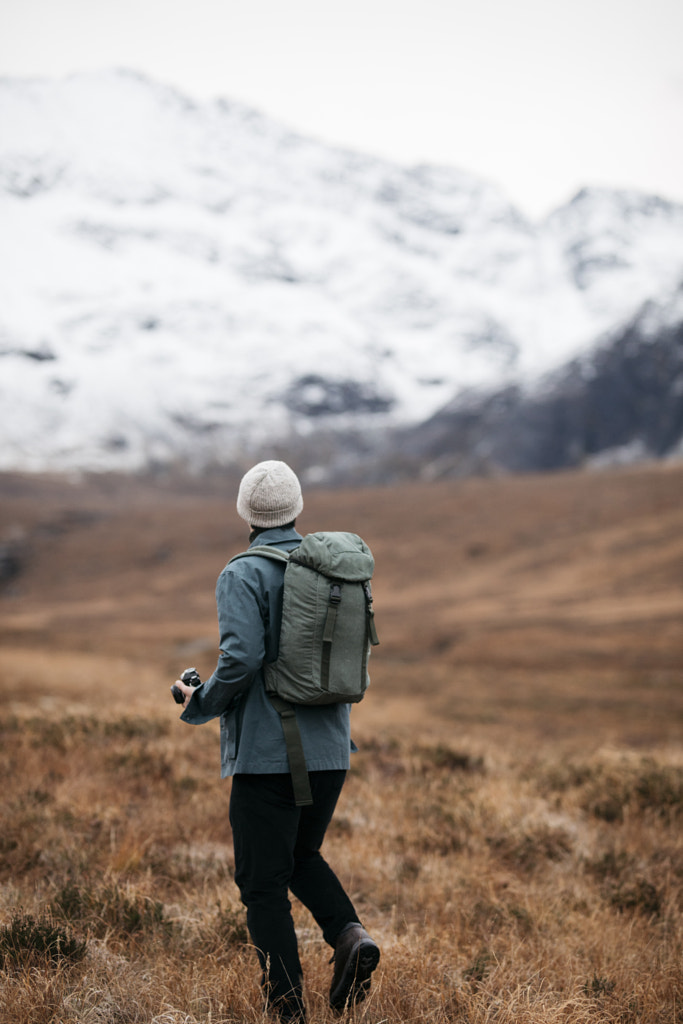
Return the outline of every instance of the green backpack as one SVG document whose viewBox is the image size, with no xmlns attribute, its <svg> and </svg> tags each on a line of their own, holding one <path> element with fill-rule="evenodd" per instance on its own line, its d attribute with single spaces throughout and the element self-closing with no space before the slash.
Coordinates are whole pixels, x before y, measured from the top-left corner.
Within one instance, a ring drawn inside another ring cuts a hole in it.
<svg viewBox="0 0 683 1024">
<path fill-rule="evenodd" d="M 359 702 L 364 696 L 369 680 L 367 668 L 370 647 L 379 643 L 375 627 L 371 585 L 375 562 L 370 550 L 357 534 L 341 532 L 319 532 L 306 535 L 299 547 L 288 553 L 268 545 L 252 547 L 234 558 L 260 555 L 285 564 L 282 621 L 277 661 L 264 664 L 266 691 L 282 722 L 297 805 L 312 803 L 303 750 L 293 705 L 322 705 Z"/>
</svg>

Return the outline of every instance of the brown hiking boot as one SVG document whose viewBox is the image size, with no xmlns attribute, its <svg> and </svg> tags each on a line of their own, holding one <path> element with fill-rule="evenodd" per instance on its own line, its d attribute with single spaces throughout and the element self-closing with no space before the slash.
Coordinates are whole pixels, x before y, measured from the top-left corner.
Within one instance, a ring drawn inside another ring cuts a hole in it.
<svg viewBox="0 0 683 1024">
<path fill-rule="evenodd" d="M 353 923 L 344 927 L 337 940 L 333 959 L 335 965 L 330 991 L 329 1001 L 332 1008 L 339 1011 L 343 1010 L 346 1005 L 360 1002 L 365 999 L 370 987 L 371 975 L 379 963 L 380 949 L 359 923 Z"/>
</svg>

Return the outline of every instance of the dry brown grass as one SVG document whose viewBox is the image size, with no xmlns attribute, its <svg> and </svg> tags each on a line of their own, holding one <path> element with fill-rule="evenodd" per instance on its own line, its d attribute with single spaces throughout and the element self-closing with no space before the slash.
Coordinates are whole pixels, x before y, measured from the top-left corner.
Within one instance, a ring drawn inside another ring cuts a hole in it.
<svg viewBox="0 0 683 1024">
<path fill-rule="evenodd" d="M 382 645 L 373 656 L 372 692 L 353 714 L 359 747 L 325 850 L 384 951 L 369 1001 L 349 1016 L 367 1022 L 621 1022 L 673 1024 L 683 1016 L 683 750 L 683 469 L 663 468 L 619 473 L 476 481 L 309 495 L 301 527 L 357 529 L 368 540 L 377 559 L 376 602 Z M 104 479 L 81 483 L 1 478 L 0 538 L 22 534 L 24 572 L 6 584 L 0 600 L 2 829 L 0 838 L 0 1019 L 15 1024 L 196 1024 L 261 1020 L 255 957 L 245 944 L 244 914 L 234 887 L 227 784 L 218 778 L 217 728 L 182 728 L 166 688 L 184 664 L 211 670 L 216 640 L 213 583 L 228 554 L 243 546 L 244 534 L 223 492 Z M 328 1022 L 329 953 L 304 909 L 295 905 L 312 1022 Z"/>
</svg>

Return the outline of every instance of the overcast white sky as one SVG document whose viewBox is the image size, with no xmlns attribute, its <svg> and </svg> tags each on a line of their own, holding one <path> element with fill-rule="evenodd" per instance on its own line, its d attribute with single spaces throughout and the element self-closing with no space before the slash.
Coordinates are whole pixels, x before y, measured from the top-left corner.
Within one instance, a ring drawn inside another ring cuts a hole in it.
<svg viewBox="0 0 683 1024">
<path fill-rule="evenodd" d="M 130 67 L 175 86 L 196 98 L 223 96 L 244 101 L 306 134 L 401 161 L 446 163 L 482 175 L 500 184 L 524 211 L 536 217 L 569 198 L 584 183 L 641 188 L 683 201 L 683 0 L 251 0 L 0 0 L 0 74 L 53 76 L 111 67 Z"/>
</svg>

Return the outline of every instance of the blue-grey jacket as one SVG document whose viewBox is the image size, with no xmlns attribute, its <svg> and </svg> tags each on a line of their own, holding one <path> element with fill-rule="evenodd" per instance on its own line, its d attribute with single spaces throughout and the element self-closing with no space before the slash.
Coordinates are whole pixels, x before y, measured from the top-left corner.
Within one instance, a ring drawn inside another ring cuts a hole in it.
<svg viewBox="0 0 683 1024">
<path fill-rule="evenodd" d="M 197 689 L 181 716 L 182 721 L 201 725 L 220 715 L 221 775 L 225 777 L 238 773 L 286 773 L 289 769 L 281 721 L 266 695 L 262 665 L 277 658 L 282 610 L 284 565 L 262 556 L 237 559 L 224 568 L 217 581 L 216 596 L 220 638 L 219 658 L 214 674 Z M 295 708 L 308 770 L 348 769 L 351 746 L 350 729 L 350 704 Z M 271 545 L 287 550 L 295 548 L 303 538 L 291 527 L 280 527 L 261 532 L 252 545 Z"/>
</svg>

